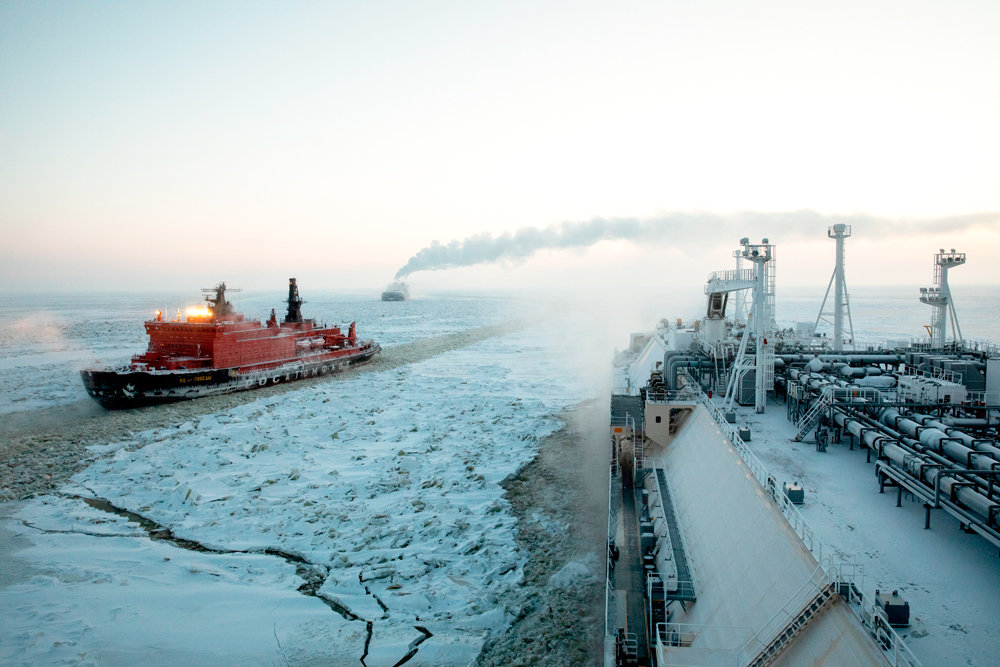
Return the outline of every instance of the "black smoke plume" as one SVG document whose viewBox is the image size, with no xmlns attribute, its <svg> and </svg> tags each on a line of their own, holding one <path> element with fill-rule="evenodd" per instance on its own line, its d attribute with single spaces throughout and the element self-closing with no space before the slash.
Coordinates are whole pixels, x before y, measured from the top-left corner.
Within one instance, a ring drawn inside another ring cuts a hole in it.
<svg viewBox="0 0 1000 667">
<path fill-rule="evenodd" d="M 395 275 L 399 279 L 417 271 L 439 270 L 502 261 L 521 261 L 544 249 L 584 248 L 605 240 L 626 240 L 645 243 L 684 243 L 690 241 L 706 241 L 713 244 L 728 239 L 735 245 L 741 236 L 765 234 L 774 242 L 817 236 L 825 227 L 841 223 L 857 227 L 856 231 L 873 238 L 896 234 L 919 235 L 959 231 L 972 227 L 1000 228 L 1000 213 L 993 212 L 929 219 L 891 219 L 865 215 L 828 215 L 809 210 L 770 213 L 748 212 L 729 215 L 705 213 L 673 213 L 651 218 L 597 218 L 581 222 L 566 222 L 543 228 L 524 228 L 497 236 L 483 233 L 442 244 L 436 241 L 413 256 Z"/>
</svg>

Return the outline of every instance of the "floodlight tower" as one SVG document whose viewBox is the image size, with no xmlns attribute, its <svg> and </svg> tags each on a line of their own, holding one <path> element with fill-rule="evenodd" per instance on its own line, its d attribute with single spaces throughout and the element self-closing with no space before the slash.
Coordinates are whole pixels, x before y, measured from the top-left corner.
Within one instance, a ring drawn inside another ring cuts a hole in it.
<svg viewBox="0 0 1000 667">
<path fill-rule="evenodd" d="M 959 343 L 963 341 L 948 283 L 948 270 L 964 264 L 966 260 L 966 253 L 956 253 L 955 249 L 951 249 L 949 253 L 940 248 L 939 253 L 935 254 L 934 286 L 929 288 L 921 288 L 920 301 L 934 307 L 931 328 L 931 346 L 937 348 L 943 347 L 947 336 L 947 326 L 950 319 L 955 340 Z"/>
<path fill-rule="evenodd" d="M 843 326 L 845 312 L 850 332 L 849 340 L 852 348 L 854 347 L 854 334 L 844 270 L 845 245 L 844 240 L 851 236 L 851 226 L 844 224 L 837 224 L 828 228 L 828 237 L 836 240 L 836 261 L 834 270 L 820 309 L 813 331 L 815 333 L 819 323 L 826 316 L 831 314 L 823 312 L 829 295 L 831 286 L 834 287 L 833 338 L 833 351 L 842 351 L 844 340 Z"/>
<path fill-rule="evenodd" d="M 730 409 L 735 399 L 739 383 L 750 370 L 754 370 L 755 384 L 755 411 L 761 413 L 765 411 L 767 390 L 773 389 L 774 375 L 774 341 L 769 342 L 767 336 L 775 329 L 773 304 L 774 288 L 773 256 L 774 247 L 765 237 L 760 244 L 751 244 L 747 238 L 742 238 L 741 256 L 755 265 L 752 309 L 748 324 L 744 330 L 739 349 L 733 364 L 726 394 L 727 398 L 726 409 Z M 752 357 L 746 353 L 752 330 L 756 352 Z"/>
</svg>

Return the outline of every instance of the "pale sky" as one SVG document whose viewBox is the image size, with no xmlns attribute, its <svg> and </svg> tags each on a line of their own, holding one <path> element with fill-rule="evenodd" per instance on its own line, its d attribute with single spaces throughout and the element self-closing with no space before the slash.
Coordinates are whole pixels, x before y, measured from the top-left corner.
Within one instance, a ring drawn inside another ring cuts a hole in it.
<svg viewBox="0 0 1000 667">
<path fill-rule="evenodd" d="M 933 255 L 940 247 L 968 252 L 968 264 L 952 272 L 951 283 L 1000 283 L 1000 222 L 988 222 L 936 235 L 897 223 L 1000 211 L 1000 2 L 979 2 L 532 2 L 2 2 L 0 8 L 0 290 L 197 289 L 221 280 L 247 288 L 282 288 L 288 276 L 319 288 L 381 289 L 408 259 L 430 243 L 601 218 L 655 218 L 677 212 L 741 213 L 810 210 L 825 215 L 859 215 L 896 222 L 892 236 L 856 223 L 848 247 L 848 284 L 931 284 Z M 785 237 L 760 227 L 645 243 L 607 240 L 587 250 L 548 250 L 520 263 L 412 274 L 413 289 L 637 280 L 702 283 L 709 271 L 730 268 L 739 237 L 768 235 L 778 245 L 779 285 L 826 285 L 833 267 L 833 243 L 814 215 L 800 234 Z"/>
</svg>

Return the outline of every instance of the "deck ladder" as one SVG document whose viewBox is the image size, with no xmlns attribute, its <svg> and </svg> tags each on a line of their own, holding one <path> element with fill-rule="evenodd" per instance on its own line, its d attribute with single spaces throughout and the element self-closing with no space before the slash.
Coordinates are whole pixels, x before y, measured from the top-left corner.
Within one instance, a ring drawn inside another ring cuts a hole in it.
<svg viewBox="0 0 1000 667">
<path fill-rule="evenodd" d="M 831 584 L 821 589 L 798 614 L 791 618 L 787 624 L 748 665 L 748 667 L 763 667 L 774 661 L 781 652 L 818 613 L 834 599 L 835 591 L 835 586 Z"/>
<path fill-rule="evenodd" d="M 799 421 L 797 425 L 799 429 L 793 440 L 797 442 L 801 441 L 818 423 L 828 408 L 832 405 L 833 397 L 832 387 L 824 387 L 821 394 L 806 413 Z"/>
</svg>

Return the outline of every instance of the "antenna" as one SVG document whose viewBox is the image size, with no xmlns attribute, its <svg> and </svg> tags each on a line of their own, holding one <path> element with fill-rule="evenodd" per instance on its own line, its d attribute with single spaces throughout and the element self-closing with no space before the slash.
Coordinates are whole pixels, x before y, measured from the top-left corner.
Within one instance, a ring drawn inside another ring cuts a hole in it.
<svg viewBox="0 0 1000 667">
<path fill-rule="evenodd" d="M 751 244 L 746 237 L 740 240 L 742 247 L 741 257 L 753 263 L 755 284 L 753 291 L 753 304 L 749 323 L 744 329 L 739 349 L 733 364 L 726 392 L 726 410 L 731 409 L 737 392 L 737 385 L 751 369 L 755 373 L 755 412 L 760 413 L 765 411 L 767 390 L 773 389 L 774 375 L 774 340 L 769 344 L 766 337 L 774 330 L 774 245 L 765 237 L 760 244 Z M 748 341 L 752 331 L 757 351 L 751 356 L 747 351 Z"/>
<path fill-rule="evenodd" d="M 216 318 L 234 313 L 235 311 L 231 303 L 226 300 L 226 292 L 239 292 L 242 290 L 235 288 L 227 288 L 226 282 L 220 282 L 213 288 L 202 288 L 202 292 L 206 295 L 204 300 L 211 305 L 212 314 Z"/>
<path fill-rule="evenodd" d="M 844 317 L 846 313 L 850 334 L 848 341 L 852 349 L 854 348 L 854 334 L 844 270 L 845 247 L 844 240 L 851 236 L 851 226 L 844 224 L 837 224 L 828 228 L 828 237 L 836 240 L 836 263 L 816 321 L 813 327 L 814 335 L 821 320 L 830 324 L 830 321 L 823 318 L 832 314 L 824 311 L 830 292 L 830 288 L 834 286 L 833 337 L 833 351 L 842 351 L 844 343 Z"/>
</svg>

